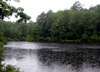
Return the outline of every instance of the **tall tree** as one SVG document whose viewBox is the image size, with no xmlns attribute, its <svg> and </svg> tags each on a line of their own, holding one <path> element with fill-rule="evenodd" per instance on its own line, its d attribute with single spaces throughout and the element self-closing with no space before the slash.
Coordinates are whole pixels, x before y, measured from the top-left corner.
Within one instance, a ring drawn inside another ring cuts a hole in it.
<svg viewBox="0 0 100 72">
<path fill-rule="evenodd" d="M 77 11 L 82 9 L 82 4 L 78 1 L 76 1 L 71 8 L 71 10 L 73 10 Z"/>
</svg>

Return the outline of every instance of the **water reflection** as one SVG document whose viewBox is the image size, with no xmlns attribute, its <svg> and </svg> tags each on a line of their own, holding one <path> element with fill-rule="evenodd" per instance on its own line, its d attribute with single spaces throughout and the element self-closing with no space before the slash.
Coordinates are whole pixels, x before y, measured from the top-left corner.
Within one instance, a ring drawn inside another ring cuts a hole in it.
<svg viewBox="0 0 100 72">
<path fill-rule="evenodd" d="M 29 72 L 99 72 L 100 70 L 100 50 L 98 45 L 96 48 L 89 48 L 92 46 L 87 47 L 86 45 L 82 46 L 79 45 L 79 46 L 75 44 L 73 45 L 75 46 L 71 46 L 74 44 L 71 45 L 71 44 L 58 44 L 42 43 L 37 44 L 36 42 L 34 45 L 32 44 L 34 43 L 28 43 L 29 47 L 29 49 L 25 47 L 26 48 L 22 48 L 27 45 L 27 44 L 25 46 L 25 42 L 22 43 L 14 42 L 15 43 L 10 43 L 10 45 L 6 46 L 5 49 L 4 55 L 4 59 L 3 63 L 7 64 L 5 65 L 9 64 L 14 65 L 12 66 L 18 67 L 22 70 L 20 71 Z M 33 50 L 32 47 L 33 45 L 38 46 L 36 47 L 37 48 L 33 47 Z M 19 45 L 24 46 L 23 47 L 17 48 L 16 47 L 17 47 L 21 46 Z M 14 49 L 14 45 L 15 47 L 15 48 Z M 22 44 L 24 44 L 24 45 L 23 45 Z M 15 45 L 16 45 L 18 46 L 16 46 Z M 88 48 L 85 48 L 86 47 Z"/>
</svg>

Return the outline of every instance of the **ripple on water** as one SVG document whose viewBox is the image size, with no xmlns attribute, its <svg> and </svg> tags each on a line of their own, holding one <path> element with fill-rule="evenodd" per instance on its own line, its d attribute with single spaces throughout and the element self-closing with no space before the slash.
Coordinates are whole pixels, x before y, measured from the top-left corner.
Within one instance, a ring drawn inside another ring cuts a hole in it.
<svg viewBox="0 0 100 72">
<path fill-rule="evenodd" d="M 69 44 L 53 43 L 45 43 L 23 42 L 9 42 L 8 44 L 4 46 L 5 48 L 4 57 L 4 61 L 1 63 L 10 64 L 16 67 L 19 67 L 21 71 L 28 72 L 100 72 L 100 50 L 98 44 L 97 46 L 95 45 L 90 45 L 88 48 L 88 45 L 83 45 L 83 44 L 78 46 L 78 44 Z M 94 47 L 96 46 L 96 48 L 92 48 Z"/>
</svg>

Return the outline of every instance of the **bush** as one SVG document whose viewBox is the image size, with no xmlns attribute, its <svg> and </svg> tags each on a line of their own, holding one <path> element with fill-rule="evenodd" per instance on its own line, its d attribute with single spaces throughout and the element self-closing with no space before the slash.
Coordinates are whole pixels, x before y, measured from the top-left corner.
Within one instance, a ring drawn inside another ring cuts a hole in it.
<svg viewBox="0 0 100 72">
<path fill-rule="evenodd" d="M 2 69 L 3 65 L 1 63 L 3 59 L 2 57 L 3 49 L 3 42 L 0 42 L 0 72 L 2 72 Z"/>
<path fill-rule="evenodd" d="M 81 41 L 79 40 L 62 40 L 61 42 L 73 43 L 79 43 Z"/>
<path fill-rule="evenodd" d="M 19 69 L 20 68 L 16 68 L 10 65 L 9 65 L 5 67 L 3 71 L 4 72 L 20 72 Z"/>
</svg>

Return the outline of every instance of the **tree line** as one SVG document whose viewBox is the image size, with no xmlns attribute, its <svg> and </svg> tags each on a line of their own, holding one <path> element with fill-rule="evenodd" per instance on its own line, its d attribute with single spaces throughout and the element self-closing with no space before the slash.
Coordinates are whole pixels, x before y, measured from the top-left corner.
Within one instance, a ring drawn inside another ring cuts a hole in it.
<svg viewBox="0 0 100 72">
<path fill-rule="evenodd" d="M 19 40 L 36 41 L 49 41 L 53 42 L 51 41 L 60 42 L 100 42 L 100 5 L 99 5 L 92 7 L 88 8 L 90 9 L 83 8 L 81 3 L 78 1 L 76 2 L 75 2 L 71 8 L 67 10 L 62 10 L 55 12 L 54 12 L 51 10 L 50 9 L 47 13 L 43 12 L 37 17 L 37 21 L 35 22 L 30 21 L 29 23 L 21 22 L 8 22 L 2 21 L 0 24 L 0 28 L 3 33 L 4 36 L 10 40 Z"/>
</svg>

